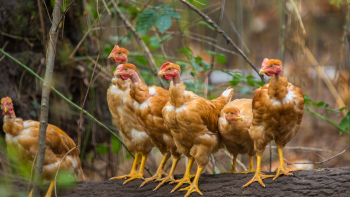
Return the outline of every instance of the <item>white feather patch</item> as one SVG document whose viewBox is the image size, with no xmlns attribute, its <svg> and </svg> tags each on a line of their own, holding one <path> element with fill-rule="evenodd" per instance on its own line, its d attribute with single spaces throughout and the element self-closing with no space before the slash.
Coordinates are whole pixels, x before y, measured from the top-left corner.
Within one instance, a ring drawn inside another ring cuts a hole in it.
<svg viewBox="0 0 350 197">
<path fill-rule="evenodd" d="M 150 87 L 149 90 L 149 94 L 152 96 L 156 96 L 156 91 L 154 87 Z"/>
<path fill-rule="evenodd" d="M 227 89 L 229 90 L 225 90 L 223 93 L 224 98 L 225 97 L 229 96 L 229 95 L 232 90 L 233 89 Z"/>
</svg>

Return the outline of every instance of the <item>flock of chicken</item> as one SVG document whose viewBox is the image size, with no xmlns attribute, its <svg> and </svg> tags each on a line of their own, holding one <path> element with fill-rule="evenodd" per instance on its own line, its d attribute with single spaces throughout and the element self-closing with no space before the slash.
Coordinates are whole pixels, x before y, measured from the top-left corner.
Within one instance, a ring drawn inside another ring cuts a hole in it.
<svg viewBox="0 0 350 197">
<path fill-rule="evenodd" d="M 230 102 L 234 92 L 232 88 L 227 88 L 217 99 L 209 100 L 203 98 L 187 90 L 180 77 L 181 67 L 172 63 L 165 63 L 157 74 L 167 80 L 171 80 L 169 91 L 157 86 L 148 86 L 142 82 L 137 73 L 136 68 L 133 64 L 127 63 L 129 50 L 115 46 L 108 58 L 119 64 L 114 73 L 112 84 L 108 90 L 107 96 L 108 106 L 125 144 L 135 157 L 130 174 L 110 179 L 127 179 L 124 184 L 135 179 L 144 179 L 142 186 L 151 181 L 161 181 L 154 191 L 168 182 L 177 184 L 171 193 L 186 183 L 190 185 L 179 191 L 187 191 L 185 197 L 189 196 L 193 191 L 202 194 L 198 187 L 199 178 L 211 155 L 220 149 L 225 147 L 234 157 L 232 168 L 229 173 L 236 173 L 235 163 L 238 154 L 248 154 L 250 158 L 250 166 L 248 170 L 240 173 L 256 172 L 254 176 L 244 187 L 246 187 L 256 181 L 265 186 L 261 179 L 272 177 L 277 178 L 280 174 L 291 175 L 290 170 L 286 169 L 283 158 L 283 147 L 298 133 L 303 114 L 304 97 L 301 90 L 289 83 L 282 74 L 282 61 L 264 59 L 260 73 L 264 73 L 272 78 L 269 83 L 257 89 L 253 99 L 237 99 Z M 22 156 L 24 161 L 33 162 L 37 151 L 38 143 L 39 122 L 30 120 L 26 121 L 16 117 L 11 99 L 7 97 L 0 100 L 4 118 L 4 127 L 7 145 L 18 149 Z M 44 178 L 52 180 L 54 174 L 58 168 L 64 155 L 75 146 L 74 141 L 61 130 L 53 125 L 49 125 L 47 130 L 45 159 L 43 173 Z M 279 165 L 275 176 L 262 174 L 260 166 L 262 155 L 266 146 L 272 140 L 276 140 L 279 156 Z M 144 170 L 146 161 L 153 147 L 157 147 L 164 156 L 155 174 L 149 178 L 144 178 Z M 79 158 L 79 150 L 74 150 L 65 159 L 61 167 L 71 171 L 79 178 L 84 179 Z M 188 158 L 187 168 L 182 179 L 175 180 L 174 171 L 182 153 Z M 173 162 L 169 173 L 164 172 L 165 163 L 172 156 Z M 196 175 L 191 175 L 191 170 L 195 160 L 198 164 Z M 253 157 L 257 153 L 257 169 L 253 170 Z M 52 181 L 46 196 L 51 196 L 53 186 Z M 137 168 L 141 160 L 140 169 Z"/>
</svg>

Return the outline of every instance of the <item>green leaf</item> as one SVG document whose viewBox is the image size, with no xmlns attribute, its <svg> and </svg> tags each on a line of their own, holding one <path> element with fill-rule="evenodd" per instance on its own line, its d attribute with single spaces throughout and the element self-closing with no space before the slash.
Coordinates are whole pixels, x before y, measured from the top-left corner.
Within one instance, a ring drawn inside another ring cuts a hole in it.
<svg viewBox="0 0 350 197">
<path fill-rule="evenodd" d="M 343 119 L 339 125 L 339 126 L 342 130 L 346 130 L 350 131 L 350 112 L 347 113 L 347 114 Z"/>
<path fill-rule="evenodd" d="M 306 105 L 310 105 L 311 101 L 308 95 L 304 94 L 304 100 Z"/>
<path fill-rule="evenodd" d="M 213 30 L 215 30 L 215 28 L 211 26 L 211 25 L 204 21 L 199 21 L 198 24 L 201 24 L 208 27 L 209 28 Z"/>
<path fill-rule="evenodd" d="M 143 57 L 145 56 L 136 56 L 135 59 L 136 61 L 143 65 L 147 65 L 147 60 Z"/>
<path fill-rule="evenodd" d="M 202 60 L 200 60 L 201 65 L 203 66 L 204 70 L 205 71 L 209 70 L 210 66 L 211 65 L 206 62 Z"/>
<path fill-rule="evenodd" d="M 218 63 L 226 63 L 227 62 L 226 57 L 225 55 L 219 55 L 216 59 Z"/>
<path fill-rule="evenodd" d="M 200 67 L 200 64 L 199 66 L 194 58 L 193 58 L 191 62 L 192 66 L 197 70 L 201 72 L 204 70 Z"/>
<path fill-rule="evenodd" d="M 312 102 L 313 105 L 319 107 L 323 106 L 324 104 L 324 102 L 322 101 L 320 102 L 316 103 L 318 102 Z"/>
<path fill-rule="evenodd" d="M 101 154 L 105 154 L 109 152 L 108 148 L 104 145 L 100 145 L 96 147 L 97 152 Z"/>
<path fill-rule="evenodd" d="M 218 53 L 208 50 L 204 50 L 204 52 L 214 56 L 218 55 Z"/>
<path fill-rule="evenodd" d="M 160 46 L 160 44 L 157 37 L 156 36 L 152 36 L 150 39 L 150 43 L 149 48 L 151 50 L 155 50 L 159 48 Z"/>
<path fill-rule="evenodd" d="M 247 80 L 247 83 L 252 86 L 255 86 L 255 81 L 251 80 Z"/>
<path fill-rule="evenodd" d="M 136 30 L 139 31 L 143 30 L 147 30 L 152 27 L 155 23 L 157 19 L 158 14 L 156 10 L 154 9 L 150 9 L 141 13 L 138 17 L 136 23 Z"/>
<path fill-rule="evenodd" d="M 168 5 L 170 6 L 167 6 L 163 9 L 167 11 L 173 9 L 173 5 Z"/>
<path fill-rule="evenodd" d="M 32 110 L 31 109 L 30 114 L 31 116 L 35 118 L 36 117 L 37 117 L 36 111 Z"/>
<path fill-rule="evenodd" d="M 230 85 L 233 87 L 237 85 L 240 81 L 241 80 L 235 79 L 231 80 L 233 81 L 229 81 Z"/>
<path fill-rule="evenodd" d="M 171 35 L 167 34 L 163 36 L 162 36 L 160 40 L 162 41 L 160 42 L 163 42 L 171 39 L 173 37 Z"/>
<path fill-rule="evenodd" d="M 192 52 L 193 53 L 190 47 L 187 47 L 179 50 L 176 50 L 180 53 L 183 53 L 187 55 L 185 56 L 192 56 Z"/>
<path fill-rule="evenodd" d="M 119 141 L 115 138 L 111 138 L 111 142 L 112 148 L 113 153 L 119 153 L 120 147 L 121 146 Z"/>
<path fill-rule="evenodd" d="M 38 103 L 34 101 L 32 101 L 33 106 L 37 109 L 40 109 L 41 107 L 42 106 Z"/>
<path fill-rule="evenodd" d="M 172 23 L 170 16 L 166 14 L 160 14 L 158 17 L 157 22 L 156 20 L 156 25 L 158 29 L 159 29 L 162 34 L 168 29 L 171 27 Z"/>
<path fill-rule="evenodd" d="M 165 9 L 164 5 L 158 5 L 160 6 L 156 6 L 155 9 Z"/>
<path fill-rule="evenodd" d="M 180 19 L 181 17 L 178 13 L 168 10 L 165 9 L 166 14 L 167 14 L 177 19 Z"/>
<path fill-rule="evenodd" d="M 72 176 L 72 173 L 67 171 L 68 170 L 62 170 L 60 171 L 59 172 L 57 178 L 57 187 L 61 188 L 65 188 L 74 186 L 76 183 L 75 178 L 74 180 L 74 176 Z"/>
<path fill-rule="evenodd" d="M 146 35 L 144 36 L 142 36 L 142 39 L 147 45 L 150 41 L 150 37 Z"/>
<path fill-rule="evenodd" d="M 253 75 L 250 75 L 246 77 L 247 80 L 255 78 Z"/>
</svg>

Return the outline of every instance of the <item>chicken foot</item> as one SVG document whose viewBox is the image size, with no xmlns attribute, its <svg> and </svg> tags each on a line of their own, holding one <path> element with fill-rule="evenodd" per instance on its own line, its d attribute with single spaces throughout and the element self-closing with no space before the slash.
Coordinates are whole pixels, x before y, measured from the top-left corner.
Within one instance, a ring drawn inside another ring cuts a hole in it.
<svg viewBox="0 0 350 197">
<path fill-rule="evenodd" d="M 150 178 L 146 178 L 144 182 L 139 186 L 142 187 L 149 182 L 163 178 L 162 177 L 162 175 L 168 176 L 168 174 L 164 172 L 164 167 L 166 162 L 167 162 L 171 155 L 169 154 L 171 153 L 166 153 L 168 154 L 164 155 L 162 160 L 158 168 L 156 173 L 151 177 Z"/>
<path fill-rule="evenodd" d="M 169 183 L 171 184 L 175 183 L 174 174 L 174 172 L 179 160 L 180 160 L 179 156 L 178 158 L 174 158 L 173 161 L 172 166 L 170 170 L 169 175 L 164 178 L 158 179 L 155 181 L 161 181 L 161 183 L 159 183 L 157 187 L 152 191 L 155 191 L 159 189 L 159 188 L 167 182 L 171 182 Z"/>
<path fill-rule="evenodd" d="M 113 177 L 109 180 L 118 179 L 125 179 L 130 178 L 124 182 L 123 185 L 124 185 L 129 182 L 136 179 L 144 179 L 143 175 L 144 175 L 143 171 L 144 171 L 145 164 L 148 157 L 148 155 L 143 155 L 139 172 L 137 170 L 138 165 L 141 159 L 141 155 L 142 155 L 140 152 L 137 152 L 135 156 L 134 162 L 131 170 L 130 174 L 122 176 L 117 177 Z"/>
<path fill-rule="evenodd" d="M 246 187 L 253 183 L 253 182 L 258 181 L 264 188 L 265 186 L 265 185 L 262 181 L 262 179 L 269 178 L 271 178 L 275 176 L 273 175 L 265 175 L 265 174 L 261 172 L 261 156 L 258 155 L 257 158 L 257 167 L 254 177 L 247 183 L 242 187 Z"/>
<path fill-rule="evenodd" d="M 240 172 L 241 173 L 248 174 L 246 173 L 256 172 L 256 171 L 253 167 L 253 156 L 249 156 L 250 161 L 250 165 L 248 170 Z"/>
<path fill-rule="evenodd" d="M 196 192 L 200 194 L 201 195 L 203 195 L 201 191 L 199 190 L 198 185 L 199 178 L 204 168 L 205 167 L 199 166 L 198 165 L 197 172 L 193 181 L 190 185 L 191 186 L 189 186 L 185 188 L 179 190 L 182 191 L 187 191 L 186 195 L 184 196 L 186 197 L 190 196 L 191 193 Z"/>
<path fill-rule="evenodd" d="M 178 182 L 178 183 L 175 187 L 171 192 L 172 193 L 174 192 L 185 183 L 191 184 L 191 183 L 190 179 L 194 177 L 194 175 L 191 175 L 191 170 L 194 162 L 194 158 L 192 157 L 190 158 L 189 159 L 188 164 L 184 175 L 182 179 L 179 179 L 174 182 Z"/>
<path fill-rule="evenodd" d="M 223 172 L 219 174 L 224 174 L 237 173 L 236 166 L 237 155 L 234 155 L 233 158 L 232 166 L 231 171 L 227 172 Z"/>
<path fill-rule="evenodd" d="M 301 171 L 301 169 L 286 169 L 284 162 L 283 155 L 283 148 L 281 146 L 277 145 L 278 152 L 279 156 L 279 166 L 274 170 L 272 171 L 274 172 L 278 171 L 277 172 L 274 178 L 272 179 L 274 180 L 279 177 L 279 175 L 283 174 L 287 176 L 289 176 L 293 175 L 293 174 L 289 172 L 296 171 Z"/>
<path fill-rule="evenodd" d="M 46 197 L 51 197 L 54 187 L 54 181 L 51 181 L 49 188 L 45 196 Z M 29 195 L 28 196 L 28 197 L 32 197 L 33 191 L 33 189 L 32 189 Z"/>
</svg>

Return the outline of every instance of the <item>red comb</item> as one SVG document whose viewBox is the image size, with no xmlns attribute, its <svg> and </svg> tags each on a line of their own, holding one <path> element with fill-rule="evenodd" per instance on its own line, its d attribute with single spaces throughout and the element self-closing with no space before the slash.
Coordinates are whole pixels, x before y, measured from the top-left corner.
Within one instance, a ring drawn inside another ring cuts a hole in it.
<svg viewBox="0 0 350 197">
<path fill-rule="evenodd" d="M 117 45 L 115 45 L 111 53 L 114 52 L 116 52 L 119 48 L 119 46 Z"/>
<path fill-rule="evenodd" d="M 161 66 L 160 70 L 161 69 L 166 68 L 164 67 L 168 65 L 172 63 L 169 62 L 165 63 Z"/>
</svg>

